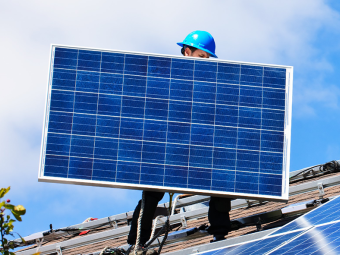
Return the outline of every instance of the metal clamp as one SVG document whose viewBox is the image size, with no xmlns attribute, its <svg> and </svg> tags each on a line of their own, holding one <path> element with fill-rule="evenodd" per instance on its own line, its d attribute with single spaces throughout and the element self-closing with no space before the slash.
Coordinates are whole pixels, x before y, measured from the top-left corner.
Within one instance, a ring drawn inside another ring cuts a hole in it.
<svg viewBox="0 0 340 255">
<path fill-rule="evenodd" d="M 323 183 L 321 182 L 322 183 L 318 183 L 319 198 L 322 199 L 325 194 L 324 187 L 323 188 Z"/>
<path fill-rule="evenodd" d="M 248 199 L 246 199 L 247 204 L 248 206 L 247 207 L 249 208 L 258 203 L 256 202 L 258 201 L 251 201 Z"/>
<path fill-rule="evenodd" d="M 262 229 L 262 224 L 261 226 L 262 222 L 262 221 L 260 217 L 258 217 L 258 220 L 255 225 L 256 225 L 257 231 L 261 231 Z"/>
<path fill-rule="evenodd" d="M 254 200 L 252 201 L 248 199 L 246 199 L 247 205 L 248 205 L 247 208 L 249 208 L 255 205 L 262 205 L 268 203 L 268 201 L 262 200 Z"/>
<path fill-rule="evenodd" d="M 41 248 L 42 244 L 42 243 L 44 240 L 44 238 L 37 238 L 39 239 L 35 239 L 37 245 L 36 252 L 37 253 L 38 253 L 40 248 Z"/>
<path fill-rule="evenodd" d="M 44 238 L 40 238 L 36 239 L 36 241 L 37 247 L 41 247 L 42 245 L 43 240 L 44 242 Z"/>
<path fill-rule="evenodd" d="M 108 221 L 111 227 L 114 227 L 112 228 L 117 229 L 118 228 L 118 224 L 115 218 L 114 217 L 112 221 L 111 222 L 110 217 L 108 217 Z"/>
<path fill-rule="evenodd" d="M 185 217 L 186 216 L 182 216 L 181 219 L 182 228 L 187 228 L 187 221 Z"/>
<path fill-rule="evenodd" d="M 58 255 L 62 255 L 62 253 L 61 246 L 59 245 L 56 246 L 56 251 Z"/>
<path fill-rule="evenodd" d="M 171 210 L 172 208 L 171 215 L 174 215 L 176 206 L 181 195 L 178 195 L 175 197 Z"/>
</svg>

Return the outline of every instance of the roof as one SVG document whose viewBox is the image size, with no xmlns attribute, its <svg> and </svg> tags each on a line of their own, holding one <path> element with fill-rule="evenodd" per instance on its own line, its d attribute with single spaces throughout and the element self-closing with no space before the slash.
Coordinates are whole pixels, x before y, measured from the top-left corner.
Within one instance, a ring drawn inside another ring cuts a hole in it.
<svg viewBox="0 0 340 255">
<path fill-rule="evenodd" d="M 173 228 L 162 250 L 162 254 L 191 254 L 195 252 L 208 250 L 258 238 L 295 219 L 301 215 L 315 208 L 327 198 L 340 195 L 340 164 L 333 160 L 333 167 L 329 167 L 331 162 L 297 171 L 291 173 L 289 199 L 287 203 L 249 200 L 241 199 L 233 200 L 230 215 L 233 230 L 229 234 L 226 240 L 210 244 L 211 236 L 204 231 L 195 230 L 194 234 L 188 235 L 188 230 L 209 223 L 207 217 L 208 209 L 207 202 L 210 197 L 200 196 L 195 196 L 179 198 L 176 204 L 176 213 L 169 218 Z M 31 254 L 38 251 L 42 254 L 81 254 L 85 255 L 98 254 L 106 247 L 127 247 L 126 242 L 129 229 L 128 223 L 130 222 L 133 212 L 127 212 L 118 215 L 114 215 L 109 217 L 75 225 L 48 233 L 37 233 L 25 238 L 29 245 L 16 253 L 19 254 Z M 161 227 L 166 218 L 160 218 L 157 227 Z M 158 205 L 162 212 L 167 204 Z M 85 229 L 90 230 L 87 234 L 79 235 Z M 151 246 L 158 247 L 157 239 Z M 299 206 L 295 204 L 302 202 Z"/>
</svg>

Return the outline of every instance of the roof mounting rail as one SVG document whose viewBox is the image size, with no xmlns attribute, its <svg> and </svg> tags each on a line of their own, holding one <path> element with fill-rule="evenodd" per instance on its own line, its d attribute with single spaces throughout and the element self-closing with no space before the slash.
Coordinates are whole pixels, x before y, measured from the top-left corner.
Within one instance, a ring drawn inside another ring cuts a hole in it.
<svg viewBox="0 0 340 255">
<path fill-rule="evenodd" d="M 333 160 L 324 164 L 321 164 L 310 167 L 297 171 L 291 173 L 289 183 L 294 183 L 299 181 L 308 179 L 326 174 L 337 172 L 340 172 L 340 161 Z"/>
</svg>

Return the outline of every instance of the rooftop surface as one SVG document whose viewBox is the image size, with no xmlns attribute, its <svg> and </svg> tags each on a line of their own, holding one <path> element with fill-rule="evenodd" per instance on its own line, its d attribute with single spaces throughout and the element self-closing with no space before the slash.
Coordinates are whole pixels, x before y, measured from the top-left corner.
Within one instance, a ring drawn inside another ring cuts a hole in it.
<svg viewBox="0 0 340 255">
<path fill-rule="evenodd" d="M 323 165 L 297 171 L 291 173 L 290 195 L 287 203 L 261 201 L 239 199 L 232 201 L 232 208 L 230 215 L 233 230 L 227 235 L 227 240 L 211 243 L 212 237 L 204 231 L 198 231 L 192 235 L 182 236 L 177 231 L 197 228 L 204 224 L 209 224 L 207 216 L 208 210 L 207 203 L 210 197 L 198 196 L 180 198 L 176 204 L 175 214 L 170 217 L 170 223 L 173 228 L 162 250 L 161 254 L 190 254 L 247 241 L 261 237 L 279 227 L 284 225 L 318 206 L 322 199 L 329 198 L 340 195 L 340 172 L 330 170 Z M 43 254 L 81 254 L 85 255 L 98 254 L 106 247 L 128 247 L 126 243 L 132 212 L 127 212 L 122 214 L 75 225 L 47 234 L 38 233 L 25 238 L 29 245 L 20 250 L 16 254 L 32 254 L 36 252 Z M 293 210 L 282 209 L 295 204 L 302 202 L 309 205 L 302 208 L 295 206 Z M 162 241 L 162 236 L 150 246 L 157 249 L 158 241 Z M 166 218 L 158 220 L 157 228 L 161 227 Z M 163 209 L 164 215 L 164 208 L 168 204 L 163 204 L 158 206 Z M 260 222 L 254 219 L 261 218 Z M 82 231 L 89 230 L 86 234 Z"/>
</svg>

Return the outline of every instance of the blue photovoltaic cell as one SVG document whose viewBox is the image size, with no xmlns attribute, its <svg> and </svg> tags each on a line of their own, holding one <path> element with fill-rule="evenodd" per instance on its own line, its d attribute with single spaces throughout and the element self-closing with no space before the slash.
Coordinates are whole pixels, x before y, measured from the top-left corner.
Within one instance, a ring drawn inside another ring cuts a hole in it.
<svg viewBox="0 0 340 255">
<path fill-rule="evenodd" d="M 332 200 L 304 215 L 284 226 L 282 228 L 272 234 L 277 234 L 286 232 L 298 229 L 300 229 L 317 225 L 329 222 L 334 221 L 340 220 L 340 197 L 337 197 Z"/>
<path fill-rule="evenodd" d="M 340 254 L 340 212 L 340 196 L 334 199 L 304 215 L 284 226 L 278 231 L 274 232 L 263 239 L 231 247 L 227 247 L 216 250 L 203 253 L 205 255 L 229 255 L 236 254 L 238 255 L 245 254 L 249 255 L 254 254 L 264 254 L 271 251 L 269 254 Z M 280 246 L 281 245 L 281 247 L 273 251 L 272 250 Z M 290 240 L 295 237 L 297 239 Z"/>
<path fill-rule="evenodd" d="M 326 254 L 333 255 L 340 254 L 340 222 L 336 222 L 314 228 L 305 233 L 294 240 L 285 245 L 269 254 L 303 254 L 326 255 Z"/>
<path fill-rule="evenodd" d="M 302 233 L 302 231 L 298 231 L 296 232 L 272 237 L 268 237 L 264 239 L 243 244 L 230 247 L 222 248 L 217 250 L 200 253 L 202 255 L 257 255 L 264 254 L 275 248 L 285 242 L 301 233 Z"/>
<path fill-rule="evenodd" d="M 186 188 L 200 190 L 208 194 L 211 191 L 228 192 L 281 197 L 284 168 L 284 127 L 287 101 L 286 90 L 286 68 L 277 68 L 258 65 L 229 63 L 199 59 L 195 60 L 176 57 L 93 50 L 82 50 L 54 46 L 51 71 L 51 82 L 49 90 L 48 112 L 46 117 L 48 129 L 45 130 L 43 176 L 79 179 L 90 181 L 105 181 L 120 184 L 140 184 L 152 186 L 166 190 Z"/>
</svg>

